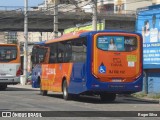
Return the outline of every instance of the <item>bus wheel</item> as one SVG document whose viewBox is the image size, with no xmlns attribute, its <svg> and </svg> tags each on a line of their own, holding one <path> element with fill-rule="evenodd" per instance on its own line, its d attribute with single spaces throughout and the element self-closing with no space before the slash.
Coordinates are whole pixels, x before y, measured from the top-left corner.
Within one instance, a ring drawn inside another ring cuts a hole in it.
<svg viewBox="0 0 160 120">
<path fill-rule="evenodd" d="M 69 100 L 71 96 L 68 92 L 67 80 L 66 82 L 66 79 L 63 83 L 63 97 L 65 100 Z"/>
<path fill-rule="evenodd" d="M 40 94 L 43 96 L 46 96 L 48 92 L 47 90 L 40 90 Z"/>
<path fill-rule="evenodd" d="M 47 95 L 48 91 L 46 90 L 42 90 L 42 86 L 40 82 L 40 95 L 45 96 Z"/>
<path fill-rule="evenodd" d="M 6 90 L 7 86 L 6 84 L 2 84 L 4 85 L 0 85 L 0 90 L 3 90 L 1 91 Z"/>
<path fill-rule="evenodd" d="M 116 98 L 116 94 L 112 93 L 104 93 L 100 94 L 101 101 L 106 102 L 113 102 Z"/>
</svg>

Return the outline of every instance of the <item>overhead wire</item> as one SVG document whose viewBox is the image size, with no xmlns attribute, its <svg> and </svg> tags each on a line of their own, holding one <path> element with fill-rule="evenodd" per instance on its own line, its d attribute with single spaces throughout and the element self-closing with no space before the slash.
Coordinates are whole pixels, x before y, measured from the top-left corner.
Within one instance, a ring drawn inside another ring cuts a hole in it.
<svg viewBox="0 0 160 120">
<path fill-rule="evenodd" d="M 8 18 L 12 17 L 11 16 L 7 16 L 9 17 L 1 18 L 0 20 Z M 46 23 L 52 21 L 52 19 L 44 22 L 42 23 Z M 59 14 L 64 14 L 64 12 L 63 12 Z M 79 7 L 82 7 L 86 5 L 86 4 L 82 6 Z M 66 11 L 65 13 L 68 12 L 70 11 Z M 35 14 L 32 15 L 33 17 Z M 17 20 L 19 20 L 18 17 Z M 72 10 L 74 10 L 73 8 Z M 15 18 L 14 20 L 16 20 Z M 86 0 L 84 0 L 84 1 L 85 1 Z M 58 5 L 57 4 L 57 6 L 58 6 Z M 30 16 L 31 16 L 31 15 L 30 15 Z"/>
<path fill-rule="evenodd" d="M 68 12 L 75 11 L 77 9 L 77 5 L 76 5 L 76 8 L 73 8 L 74 9 L 68 10 L 69 11 L 62 12 L 58 14 L 64 14 Z M 87 5 L 89 5 L 90 4 L 91 5 L 92 4 L 92 0 L 89 0 L 89 2 L 81 6 L 78 6 L 79 8 L 81 8 Z M 39 13 L 32 14 L 30 16 L 34 16 L 37 15 L 41 13 L 41 14 L 44 13 L 45 14 L 46 11 L 35 11 Z M 0 18 L 0 20 L 6 19 L 12 17 L 12 16 L 7 16 L 7 17 Z M 86 0 L 82 0 L 77 2 L 78 5 L 79 3 L 86 2 Z M 66 5 L 63 5 L 59 7 L 59 10 L 61 8 L 61 9 L 67 6 Z M 143 2 L 140 0 L 134 2 L 130 2 L 131 3 Z M 54 7 L 58 7 L 58 5 L 60 5 L 60 4 L 57 4 L 56 6 L 52 6 L 52 10 Z M 46 21 L 44 23 L 46 23 L 52 21 L 52 20 Z M 125 4 L 129 4 L 129 2 L 125 3 Z M 15 19 L 14 20 L 18 20 L 18 18 Z M 149 1 L 149 0 L 145 0 L 145 1 Z M 101 1 L 98 2 L 97 3 L 100 3 Z M 88 16 L 91 17 L 92 15 Z M 85 13 L 84 10 L 83 13 Z M 87 15 L 89 15 L 86 13 Z M 39 19 L 40 21 L 41 19 Z M 14 10 L 13 10 L 14 11 Z M 14 16 L 14 15 L 13 15 Z"/>
<path fill-rule="evenodd" d="M 92 4 L 92 0 L 89 0 L 89 2 L 86 4 L 82 6 L 78 6 L 79 8 L 81 8 L 89 4 Z M 124 4 L 137 3 L 137 2 L 141 2 L 141 0 L 138 1 L 135 1 L 135 2 L 128 2 Z M 61 12 L 62 13 L 70 12 L 78 8 L 73 8 L 73 9 L 64 12 Z M 55 6 L 52 6 L 52 7 L 48 7 L 48 10 L 49 8 L 52 8 L 52 9 L 60 5 L 60 3 Z M 82 3 L 82 2 L 86 2 L 86 0 L 81 0 L 81 1 L 78 1 L 78 3 L 77 4 Z M 36 12 L 45 13 L 46 11 L 45 10 L 44 11 L 36 11 Z M 3 18 L 0 18 L 1 19 L 9 18 L 11 16 L 3 17 Z M 67 6 L 61 6 L 59 8 L 63 8 Z M 150 1 L 150 0 L 144 0 L 144 1 Z M 35 14 L 32 14 L 33 16 L 36 15 L 36 13 Z M 23 7 L 19 6 L 20 8 L 23 8 Z M 16 11 L 16 10 L 11 10 L 11 11 Z M 96 3 L 100 3 L 100 1 Z M 33 8 L 33 7 L 30 7 L 30 8 Z M 1 7 L 3 7 L 2 5 Z M 5 8 L 6 6 L 4 6 Z M 42 7 L 45 8 L 45 7 Z M 85 12 L 83 11 L 85 13 Z M 23 14 L 23 12 L 22 13 Z M 77 6 L 77 5 L 76 5 Z"/>
<path fill-rule="evenodd" d="M 70 12 L 73 11 L 77 9 L 77 5 L 76 8 L 73 8 L 73 9 L 63 12 L 59 14 L 64 14 L 68 12 Z M 79 7 L 81 8 L 89 4 L 92 4 L 92 2 L 91 1 L 88 3 L 82 6 L 78 6 Z M 60 8 L 64 8 L 64 7 L 67 7 L 64 5 L 64 6 L 60 6 Z M 40 13 L 45 13 L 45 11 L 39 11 Z M 44 23 L 46 23 L 53 20 L 46 21 Z M 36 15 L 38 13 L 32 14 L 33 16 Z M 54 7 L 57 7 L 58 5 L 55 6 L 52 8 L 53 9 Z M 141 2 L 141 1 L 138 1 L 138 2 Z M 132 3 L 135 3 L 135 2 L 132 2 Z M 126 3 L 126 4 L 129 4 L 129 3 Z M 9 16 L 7 18 L 9 18 Z M 148 0 L 145 1 L 148 1 Z M 96 2 L 99 3 L 99 2 Z M 3 19 L 3 18 L 0 18 Z M 16 19 L 13 19 L 16 20 Z M 85 1 L 85 0 L 84 1 Z M 137 2 L 137 1 L 136 1 Z M 85 12 L 84 13 L 85 13 Z"/>
<path fill-rule="evenodd" d="M 29 16 L 33 16 L 37 15 L 41 13 L 44 13 L 44 15 L 46 11 L 37 11 L 35 12 L 39 12 L 34 14 L 29 15 Z M 14 15 L 14 14 L 11 16 L 4 17 L 2 18 L 1 16 L 0 20 L 1 20 L 13 17 Z M 57 4 L 56 6 L 52 6 L 52 9 L 58 6 L 59 5 L 61 4 Z M 84 0 L 77 3 L 83 2 L 86 1 Z M 69 11 L 72 11 L 76 9 L 76 8 L 73 9 Z M 63 13 L 70 12 L 68 11 L 64 12 L 61 12 Z M 22 14 L 23 16 L 23 12 L 21 10 Z M 81 6 L 79 7 L 84 7 L 82 6 Z M 16 11 L 14 10 L 13 10 L 11 11 Z M 61 7 L 63 8 L 62 5 Z M 16 20 L 15 18 L 14 20 Z M 85 6 L 85 5 L 84 4 L 84 6 Z M 66 6 L 65 5 L 65 7 L 66 7 Z M 29 11 L 28 10 L 28 12 L 29 12 Z M 62 13 L 60 13 L 60 14 L 61 14 Z M 17 19 L 18 21 L 18 18 Z M 49 19 L 49 21 L 50 21 L 50 20 Z M 47 22 L 47 21 L 46 20 L 46 22 Z"/>
</svg>

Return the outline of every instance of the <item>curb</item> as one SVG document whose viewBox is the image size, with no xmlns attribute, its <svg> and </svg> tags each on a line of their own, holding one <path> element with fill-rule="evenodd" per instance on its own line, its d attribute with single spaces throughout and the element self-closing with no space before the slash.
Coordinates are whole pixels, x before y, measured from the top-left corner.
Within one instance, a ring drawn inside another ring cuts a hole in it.
<svg viewBox="0 0 160 120">
<path fill-rule="evenodd" d="M 152 103 L 160 104 L 160 100 L 156 99 L 155 101 L 155 99 L 145 98 L 141 99 L 143 98 L 136 98 L 132 97 L 134 98 L 124 98 L 124 100 L 133 101 L 145 102 Z"/>
<path fill-rule="evenodd" d="M 15 85 L 8 85 L 8 87 L 19 88 L 23 88 L 26 89 L 24 88 L 28 89 L 39 90 L 39 88 L 32 88 L 32 86 L 30 85 L 24 85 L 19 84 Z"/>
</svg>

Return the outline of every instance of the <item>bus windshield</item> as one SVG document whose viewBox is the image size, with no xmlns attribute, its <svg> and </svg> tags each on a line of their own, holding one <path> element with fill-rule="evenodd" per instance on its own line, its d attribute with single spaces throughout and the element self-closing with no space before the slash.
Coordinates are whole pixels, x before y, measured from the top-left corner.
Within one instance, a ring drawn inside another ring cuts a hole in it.
<svg viewBox="0 0 160 120">
<path fill-rule="evenodd" d="M 132 36 L 99 36 L 97 39 L 97 47 L 102 50 L 107 51 L 122 51 L 127 52 L 132 51 L 137 49 L 137 38 Z"/>
<path fill-rule="evenodd" d="M 15 46 L 0 46 L 0 62 L 8 62 L 16 59 L 17 57 L 17 47 Z"/>
</svg>

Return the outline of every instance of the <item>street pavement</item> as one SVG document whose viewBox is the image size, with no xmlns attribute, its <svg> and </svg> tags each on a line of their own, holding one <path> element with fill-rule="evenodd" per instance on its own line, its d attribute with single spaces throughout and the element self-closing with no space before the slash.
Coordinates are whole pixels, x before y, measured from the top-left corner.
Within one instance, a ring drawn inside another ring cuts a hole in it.
<svg viewBox="0 0 160 120">
<path fill-rule="evenodd" d="M 154 102 L 154 103 L 159 103 L 160 104 L 160 99 L 157 98 L 157 99 L 150 97 L 146 96 L 142 98 L 136 98 L 136 97 L 133 98 L 133 97 L 130 96 L 126 96 L 126 98 L 125 98 L 126 100 L 142 101 L 142 102 Z M 11 88 L 20 88 L 20 89 L 36 90 L 39 91 L 40 90 L 40 88 L 34 88 L 31 85 L 21 85 L 21 84 L 18 84 L 18 85 L 9 85 L 9 87 L 11 87 Z M 119 96 L 123 96 L 123 95 L 119 95 Z M 57 93 L 58 94 L 58 93 Z M 125 96 L 125 95 L 124 95 Z"/>
<path fill-rule="evenodd" d="M 142 120 L 146 119 L 143 116 L 139 117 L 125 117 L 127 118 L 118 117 L 92 117 L 98 114 L 102 114 L 102 116 L 103 116 L 106 110 L 106 114 L 104 115 L 113 115 L 108 112 L 107 111 L 114 111 L 114 115 L 122 116 L 126 116 L 128 115 L 124 115 L 123 111 L 128 111 L 131 116 L 134 114 L 134 111 L 150 111 L 154 113 L 155 112 L 160 111 L 160 106 L 159 101 L 155 100 L 142 99 L 125 96 L 118 96 L 115 102 L 111 103 L 102 103 L 99 98 L 98 96 L 92 97 L 86 96 L 82 96 L 79 98 L 68 101 L 65 101 L 62 96 L 62 93 L 57 93 L 49 92 L 47 96 L 41 96 L 39 93 L 39 88 L 32 88 L 31 85 L 22 85 L 18 84 L 20 85 L 9 85 L 6 91 L 0 91 L 0 111 L 24 111 L 22 112 L 28 111 L 32 112 L 33 111 L 46 111 L 53 112 L 53 113 L 49 115 L 53 115 L 57 116 L 55 113 L 58 111 L 62 111 L 63 115 L 77 115 L 77 117 L 54 117 L 54 119 L 59 120 L 83 120 L 98 120 L 96 119 L 105 120 L 121 120 L 125 119 L 128 120 L 128 118 L 131 120 L 138 119 L 138 120 Z M 89 111 L 94 111 L 90 113 L 88 113 L 88 117 L 80 117 L 80 116 Z M 48 117 L 47 117 L 44 119 L 52 119 Z M 159 120 L 156 116 L 155 119 Z M 19 119 L 20 118 L 15 118 L 15 120 Z M 75 112 L 73 111 L 77 111 L 77 113 Z M 69 113 L 66 112 L 68 111 Z M 42 118 L 37 118 L 40 119 Z"/>
</svg>

